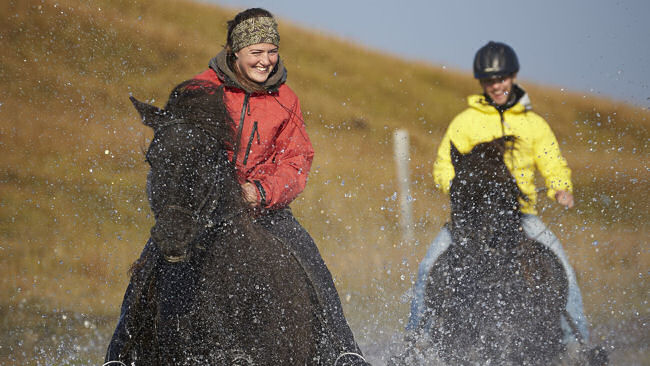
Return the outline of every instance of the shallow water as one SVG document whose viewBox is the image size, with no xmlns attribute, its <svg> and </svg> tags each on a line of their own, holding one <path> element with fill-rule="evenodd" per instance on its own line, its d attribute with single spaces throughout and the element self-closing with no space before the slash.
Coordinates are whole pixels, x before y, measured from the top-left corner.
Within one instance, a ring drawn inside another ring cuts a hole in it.
<svg viewBox="0 0 650 366">
<path fill-rule="evenodd" d="M 118 317 L 108 316 L 99 317 L 91 314 L 82 314 L 50 309 L 43 309 L 42 305 L 24 303 L 3 309 L 2 333 L 0 347 L 0 365 L 102 365 L 105 351 Z M 648 342 L 650 335 L 647 324 L 650 319 L 639 316 L 638 318 L 620 322 L 614 321 L 596 326 L 592 328 L 592 342 L 597 341 L 608 350 L 610 357 L 610 365 L 621 365 L 640 366 L 650 364 L 650 357 L 648 353 Z M 362 331 L 354 330 L 365 357 L 371 364 L 377 366 L 386 365 L 390 357 L 401 352 L 403 334 L 398 331 L 381 329 L 381 326 L 367 325 Z"/>
</svg>

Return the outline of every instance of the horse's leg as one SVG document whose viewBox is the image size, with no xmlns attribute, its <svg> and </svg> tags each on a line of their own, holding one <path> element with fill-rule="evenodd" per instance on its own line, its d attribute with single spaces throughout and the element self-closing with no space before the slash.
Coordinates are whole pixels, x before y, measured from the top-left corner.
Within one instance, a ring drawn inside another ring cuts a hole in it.
<svg viewBox="0 0 650 366">
<path fill-rule="evenodd" d="M 451 363 L 461 362 L 464 350 L 470 345 L 475 344 L 475 327 L 477 319 L 472 307 L 476 304 L 475 299 L 479 294 L 473 293 L 477 287 L 473 281 L 477 276 L 477 264 L 472 256 L 468 255 L 466 248 L 456 244 L 452 244 L 440 255 L 430 271 L 425 296 L 425 304 L 428 311 L 420 323 L 421 327 L 427 327 L 419 332 L 430 334 L 432 346 L 438 352 L 439 356 Z"/>
<path fill-rule="evenodd" d="M 492 362 L 503 365 L 511 347 L 511 309 L 508 299 L 513 289 L 510 273 L 512 272 L 511 266 L 499 251 L 477 248 L 472 256 L 476 259 L 467 270 L 467 278 L 462 282 L 465 284 L 463 292 L 467 294 L 467 306 L 465 311 L 464 340 L 463 349 L 467 350 L 467 356 L 472 363 L 481 364 Z"/>
<path fill-rule="evenodd" d="M 197 272 L 192 262 L 183 262 L 171 263 L 161 260 L 157 269 L 157 276 L 156 287 L 158 304 L 157 332 L 162 359 L 169 363 L 182 364 L 195 355 L 199 354 L 193 336 L 195 329 L 200 324 L 193 324 L 194 301 L 197 294 Z"/>
<path fill-rule="evenodd" d="M 133 361 L 132 357 L 136 356 L 141 364 L 155 364 L 156 352 L 154 341 L 155 336 L 152 332 L 152 326 L 155 315 L 150 302 L 150 285 L 153 279 L 153 274 L 158 255 L 157 249 L 150 239 L 145 245 L 140 257 L 133 267 L 131 277 L 124 296 L 119 320 L 107 350 L 105 361 L 120 361 L 128 363 Z"/>
</svg>

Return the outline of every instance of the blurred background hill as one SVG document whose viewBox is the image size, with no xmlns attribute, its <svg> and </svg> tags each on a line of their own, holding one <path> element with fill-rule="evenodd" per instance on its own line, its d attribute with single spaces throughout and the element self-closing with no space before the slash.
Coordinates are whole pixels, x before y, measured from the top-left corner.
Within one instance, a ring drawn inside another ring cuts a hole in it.
<svg viewBox="0 0 650 366">
<path fill-rule="evenodd" d="M 140 253 L 153 222 L 143 187 L 147 170 L 143 154 L 151 135 L 127 100 L 130 94 L 162 106 L 173 86 L 204 70 L 225 41 L 225 24 L 237 11 L 188 1 L 138 0 L 11 0 L 0 3 L 0 294 L 0 364 L 100 364 L 117 316 L 127 281 L 127 269 Z M 313 32 L 280 19 L 281 55 L 289 71 L 288 83 L 301 98 L 304 116 L 316 153 L 307 189 L 292 206 L 296 215 L 313 236 L 334 276 L 348 319 L 364 351 L 371 357 L 403 329 L 408 316 L 409 291 L 426 248 L 448 216 L 448 198 L 435 190 L 430 173 L 437 146 L 450 119 L 465 107 L 465 97 L 480 88 L 471 75 L 433 65 L 406 61 L 338 38 Z M 567 212 L 546 199 L 541 199 L 541 217 L 561 239 L 579 278 L 594 341 L 605 343 L 612 353 L 613 364 L 648 364 L 648 254 L 648 110 L 586 94 L 571 94 L 521 80 L 537 112 L 550 122 L 573 171 L 577 208 Z M 411 176 L 416 242 L 401 243 L 391 134 L 400 127 L 409 131 L 411 140 Z"/>
</svg>

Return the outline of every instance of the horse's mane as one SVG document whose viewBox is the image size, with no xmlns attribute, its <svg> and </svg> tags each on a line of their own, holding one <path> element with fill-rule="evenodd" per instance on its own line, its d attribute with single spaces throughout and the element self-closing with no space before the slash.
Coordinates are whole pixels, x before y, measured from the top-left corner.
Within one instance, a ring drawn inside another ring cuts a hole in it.
<svg viewBox="0 0 650 366">
<path fill-rule="evenodd" d="M 476 145 L 468 154 L 459 153 L 452 141 L 451 146 L 451 156 L 455 171 L 455 175 L 450 190 L 452 225 L 452 234 L 456 239 L 471 238 L 478 242 L 477 238 L 492 240 L 506 235 L 506 237 L 517 236 L 521 223 L 521 216 L 519 199 L 527 199 L 520 189 L 505 163 L 506 152 L 510 147 L 509 143 L 516 143 L 516 138 L 512 136 L 507 136 Z"/>
<path fill-rule="evenodd" d="M 225 146 L 229 147 L 233 146 L 232 119 L 223 100 L 223 92 L 222 87 L 211 82 L 202 80 L 190 79 L 176 86 L 172 91 L 164 108 L 164 112 L 169 114 L 169 118 L 173 120 L 181 119 L 188 123 L 193 124 L 205 131 Z"/>
<path fill-rule="evenodd" d="M 219 200 L 220 211 L 240 213 L 250 208 L 244 200 L 237 177 L 235 165 L 227 160 L 227 152 L 233 148 L 234 142 L 234 123 L 224 101 L 223 87 L 209 81 L 192 79 L 181 83 L 173 89 L 163 110 L 166 115 L 167 122 L 162 122 L 162 125 L 178 123 L 197 127 L 214 140 L 197 137 L 191 141 L 198 146 L 205 146 L 202 144 L 210 144 L 212 148 L 220 149 L 218 161 L 213 162 L 221 173 L 218 183 L 224 193 Z M 239 215 L 238 220 L 248 221 L 246 215 Z M 204 167 L 211 170 L 214 167 Z"/>
</svg>

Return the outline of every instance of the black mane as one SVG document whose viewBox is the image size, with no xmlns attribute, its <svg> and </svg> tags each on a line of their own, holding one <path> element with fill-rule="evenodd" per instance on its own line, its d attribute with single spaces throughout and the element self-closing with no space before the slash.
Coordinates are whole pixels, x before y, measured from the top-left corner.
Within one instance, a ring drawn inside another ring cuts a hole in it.
<svg viewBox="0 0 650 366">
<path fill-rule="evenodd" d="M 220 142 L 222 146 L 232 145 L 232 120 L 223 101 L 223 92 L 222 87 L 208 81 L 190 79 L 176 86 L 171 92 L 165 107 L 161 109 L 149 104 L 141 102 L 132 97 L 130 99 L 140 114 L 144 124 L 157 130 L 168 125 L 176 123 L 180 120 L 201 128 Z"/>
<path fill-rule="evenodd" d="M 518 199 L 527 199 L 518 186 L 508 169 L 504 160 L 508 151 L 517 140 L 511 136 L 506 136 L 489 142 L 478 144 L 467 154 L 461 154 L 451 142 L 451 156 L 455 171 L 455 175 L 450 188 L 451 214 L 451 229 L 454 240 L 458 242 L 482 242 L 494 247 L 506 239 L 507 244 L 512 244 L 522 239 L 520 204 Z"/>
</svg>

